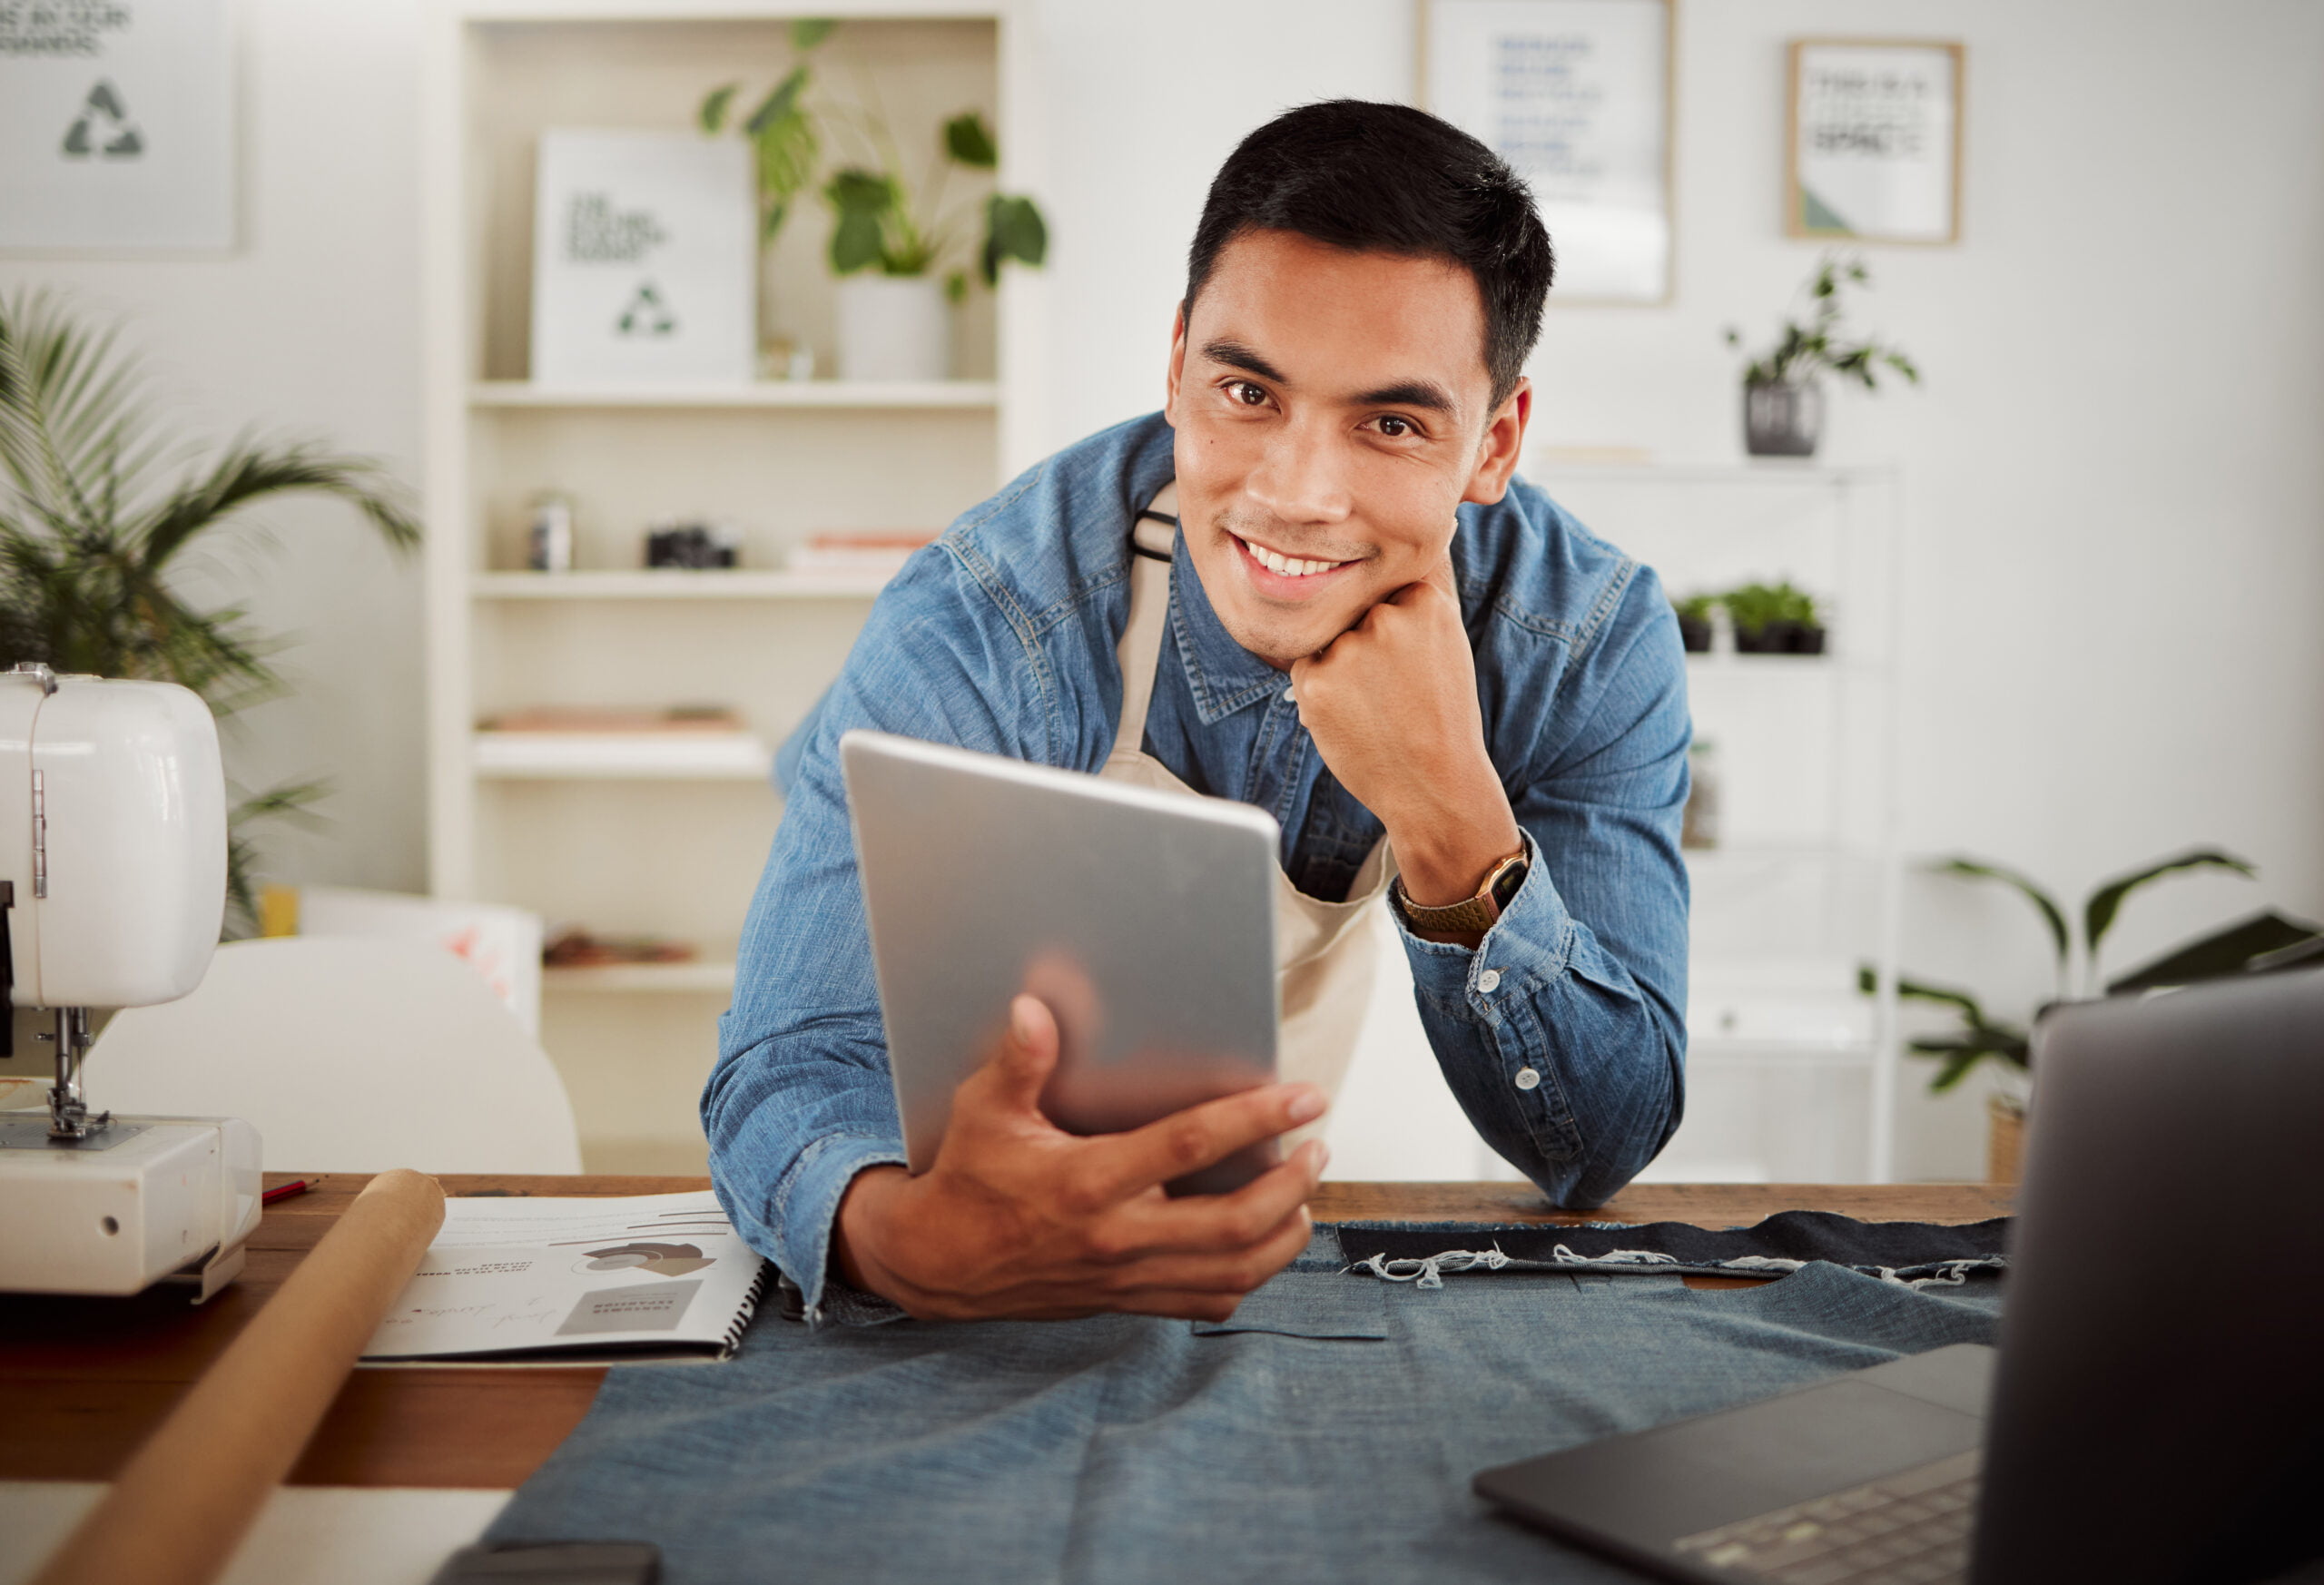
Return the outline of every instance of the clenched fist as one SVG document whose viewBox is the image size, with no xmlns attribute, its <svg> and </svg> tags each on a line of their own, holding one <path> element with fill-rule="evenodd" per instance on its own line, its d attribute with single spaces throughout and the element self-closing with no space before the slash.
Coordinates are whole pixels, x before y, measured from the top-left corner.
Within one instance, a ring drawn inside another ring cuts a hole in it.
<svg viewBox="0 0 2324 1585">
<path fill-rule="evenodd" d="M 1489 869 L 1523 845 L 1518 825 L 1485 746 L 1472 655 L 1448 557 L 1426 576 L 1374 605 L 1360 622 L 1315 655 L 1292 663 L 1291 676 L 1300 715 L 1333 775 L 1384 824 L 1410 901 L 1423 907 L 1449 906 L 1474 894 Z M 1443 938 L 1474 944 L 1472 936 Z"/>
</svg>

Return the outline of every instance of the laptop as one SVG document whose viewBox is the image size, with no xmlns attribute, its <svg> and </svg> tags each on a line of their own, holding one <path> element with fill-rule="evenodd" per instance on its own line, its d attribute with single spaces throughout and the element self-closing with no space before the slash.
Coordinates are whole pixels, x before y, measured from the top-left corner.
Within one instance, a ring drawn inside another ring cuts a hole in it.
<svg viewBox="0 0 2324 1585">
<path fill-rule="evenodd" d="M 1266 812 L 1241 803 L 1158 790 L 894 735 L 855 729 L 839 743 L 895 1091 L 911 1171 L 923 1172 L 936 1160 L 956 1087 L 995 1048 L 1014 996 L 1028 990 L 1049 1006 L 1059 1025 L 1060 1060 L 1041 1098 L 1042 1110 L 1065 1131 L 1088 1135 L 1130 1129 L 1205 1100 L 1273 1081 L 1277 1032 L 1273 899 L 1280 827 Z M 1280 1159 L 1271 1140 L 1165 1186 L 1174 1193 L 1223 1193 L 1239 1186 Z"/>
<path fill-rule="evenodd" d="M 2036 1080 L 1999 1344 L 1945 1347 L 1736 1408 L 1480 1472 L 1473 1489 L 1512 1516 L 1672 1580 L 1817 1585 L 1962 1581 L 1967 1585 L 2152 1584 L 2268 1580 L 2324 1553 L 2324 972 L 2299 971 L 2064 1009 L 2041 1020 L 2033 1056 Z"/>
</svg>

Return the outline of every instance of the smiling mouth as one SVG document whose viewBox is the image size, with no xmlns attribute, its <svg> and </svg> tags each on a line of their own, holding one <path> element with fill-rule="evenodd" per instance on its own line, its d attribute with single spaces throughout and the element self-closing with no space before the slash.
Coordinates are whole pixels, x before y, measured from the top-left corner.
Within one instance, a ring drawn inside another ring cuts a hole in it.
<svg viewBox="0 0 2324 1585">
<path fill-rule="evenodd" d="M 1255 563 L 1280 577 L 1297 579 L 1320 576 L 1354 564 L 1350 561 L 1293 557 L 1230 533 L 1236 543 Z"/>
</svg>

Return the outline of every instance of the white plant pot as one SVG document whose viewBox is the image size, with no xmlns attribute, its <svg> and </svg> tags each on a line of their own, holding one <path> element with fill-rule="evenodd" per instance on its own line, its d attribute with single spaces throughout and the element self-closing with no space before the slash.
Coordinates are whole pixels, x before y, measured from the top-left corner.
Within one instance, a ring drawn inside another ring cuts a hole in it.
<svg viewBox="0 0 2324 1585">
<path fill-rule="evenodd" d="M 837 284 L 839 375 L 844 380 L 887 381 L 933 381 L 947 378 L 950 334 L 949 310 L 940 281 L 932 276 L 911 277 L 859 274 L 842 278 Z"/>
</svg>

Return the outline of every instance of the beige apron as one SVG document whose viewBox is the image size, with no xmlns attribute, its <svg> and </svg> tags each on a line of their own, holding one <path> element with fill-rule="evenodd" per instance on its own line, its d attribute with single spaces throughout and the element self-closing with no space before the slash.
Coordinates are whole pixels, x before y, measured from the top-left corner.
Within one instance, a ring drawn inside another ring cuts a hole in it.
<svg viewBox="0 0 2324 1585">
<path fill-rule="evenodd" d="M 1275 936 L 1279 1005 L 1278 1074 L 1282 1080 L 1313 1082 L 1335 1098 L 1348 1067 L 1369 1000 L 1378 949 L 1365 911 L 1380 908 L 1394 872 L 1393 858 L 1384 837 L 1366 856 L 1344 902 L 1327 902 L 1303 894 L 1278 865 L 1275 871 Z M 1193 796 L 1191 789 L 1141 747 L 1168 611 L 1173 537 L 1166 525 L 1140 518 L 1137 526 L 1137 544 L 1151 554 L 1133 556 L 1129 615 L 1118 649 L 1125 691 L 1116 741 L 1100 775 L 1144 786 Z M 1175 518 L 1175 482 L 1157 495 L 1148 510 Z M 1295 1144 L 1310 1130 L 1302 1130 L 1285 1138 Z"/>
</svg>

